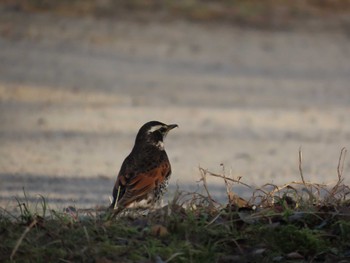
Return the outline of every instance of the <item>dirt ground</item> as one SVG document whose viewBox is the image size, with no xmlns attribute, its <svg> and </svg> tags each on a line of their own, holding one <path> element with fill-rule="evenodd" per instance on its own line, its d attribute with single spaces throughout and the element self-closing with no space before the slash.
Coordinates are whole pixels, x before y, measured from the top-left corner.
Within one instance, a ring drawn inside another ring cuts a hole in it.
<svg viewBox="0 0 350 263">
<path fill-rule="evenodd" d="M 302 147 L 305 180 L 322 183 L 334 183 L 337 178 L 337 165 L 341 147 L 350 147 L 350 37 L 342 30 L 303 29 L 283 31 L 265 31 L 214 24 L 200 24 L 182 21 L 170 21 L 166 23 L 121 21 L 106 19 L 60 17 L 47 14 L 27 14 L 1 10 L 0 23 L 0 207 L 13 208 L 16 204 L 14 197 L 23 197 L 23 186 L 30 200 L 37 200 L 39 194 L 47 198 L 51 207 L 74 205 L 82 208 L 108 204 L 115 177 L 123 160 L 130 151 L 139 127 L 151 119 L 180 125 L 166 138 L 166 147 L 173 169 L 169 197 L 177 184 L 182 190 L 197 189 L 199 174 L 198 167 L 237 178 L 250 185 L 259 186 L 266 183 L 282 184 L 295 180 L 300 180 L 298 168 L 298 149 Z M 208 178 L 209 185 L 216 196 L 223 199 L 225 192 L 222 181 Z M 246 188 L 235 185 L 234 190 L 244 196 L 250 195 Z M 350 161 L 346 158 L 344 176 L 349 183 Z"/>
</svg>

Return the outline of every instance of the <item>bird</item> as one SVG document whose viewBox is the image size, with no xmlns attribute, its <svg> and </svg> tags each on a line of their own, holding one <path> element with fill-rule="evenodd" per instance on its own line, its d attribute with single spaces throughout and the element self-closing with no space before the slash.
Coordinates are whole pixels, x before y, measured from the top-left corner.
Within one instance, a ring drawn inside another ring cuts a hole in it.
<svg viewBox="0 0 350 263">
<path fill-rule="evenodd" d="M 164 147 L 164 140 L 170 130 L 179 126 L 176 124 L 170 124 L 168 125 L 158 121 L 149 121 L 140 128 L 137 134 L 134 145 L 130 154 L 125 159 L 122 164 L 113 188 L 113 199 L 109 208 L 113 210 L 113 217 L 118 214 L 126 208 L 143 203 L 150 207 L 156 203 L 162 196 L 166 190 L 171 173 L 171 165 Z"/>
</svg>

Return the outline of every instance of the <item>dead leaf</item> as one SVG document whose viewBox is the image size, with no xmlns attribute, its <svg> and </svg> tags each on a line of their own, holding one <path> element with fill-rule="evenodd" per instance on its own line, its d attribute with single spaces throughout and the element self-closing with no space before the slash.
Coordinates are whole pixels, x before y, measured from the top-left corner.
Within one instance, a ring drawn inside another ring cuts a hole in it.
<svg viewBox="0 0 350 263">
<path fill-rule="evenodd" d="M 285 256 L 289 259 L 304 259 L 304 255 L 303 257 L 299 252 L 292 252 L 288 254 Z"/>
<path fill-rule="evenodd" d="M 165 227 L 161 225 L 155 225 L 153 226 L 152 226 L 150 231 L 151 235 L 159 237 L 164 237 L 168 235 L 169 233 L 166 227 Z"/>
</svg>

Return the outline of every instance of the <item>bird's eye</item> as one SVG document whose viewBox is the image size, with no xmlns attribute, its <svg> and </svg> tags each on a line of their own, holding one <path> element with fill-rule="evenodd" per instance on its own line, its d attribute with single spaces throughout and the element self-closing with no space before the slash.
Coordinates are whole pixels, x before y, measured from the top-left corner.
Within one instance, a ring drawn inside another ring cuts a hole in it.
<svg viewBox="0 0 350 263">
<path fill-rule="evenodd" d="M 162 133 L 165 133 L 166 132 L 166 128 L 164 127 L 162 127 L 158 130 Z"/>
</svg>

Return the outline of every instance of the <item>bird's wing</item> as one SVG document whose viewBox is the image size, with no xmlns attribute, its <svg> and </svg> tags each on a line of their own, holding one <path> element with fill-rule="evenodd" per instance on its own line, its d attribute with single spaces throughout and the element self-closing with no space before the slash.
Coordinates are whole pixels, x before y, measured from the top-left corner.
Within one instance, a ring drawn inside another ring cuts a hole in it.
<svg viewBox="0 0 350 263">
<path fill-rule="evenodd" d="M 150 170 L 146 172 L 141 172 L 134 175 L 130 180 L 126 180 L 126 178 L 122 176 L 119 176 L 119 183 L 124 189 L 123 195 L 119 199 L 118 206 L 122 207 L 126 207 L 130 204 L 136 201 L 140 200 L 144 198 L 160 184 L 170 175 L 171 169 L 169 162 L 165 161 L 157 167 Z"/>
<path fill-rule="evenodd" d="M 128 181 L 135 176 L 135 170 L 134 172 L 135 163 L 135 159 L 131 157 L 133 156 L 130 154 L 123 162 L 117 177 L 113 190 L 113 201 L 110 207 L 111 208 L 115 208 L 116 202 L 117 204 L 119 199 L 120 200 L 124 194 L 126 190 L 126 185 Z"/>
</svg>

